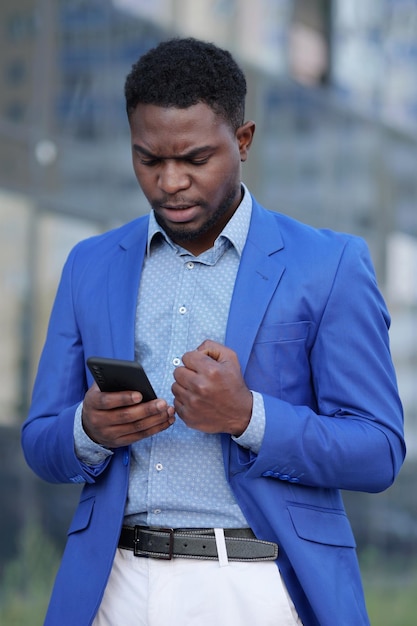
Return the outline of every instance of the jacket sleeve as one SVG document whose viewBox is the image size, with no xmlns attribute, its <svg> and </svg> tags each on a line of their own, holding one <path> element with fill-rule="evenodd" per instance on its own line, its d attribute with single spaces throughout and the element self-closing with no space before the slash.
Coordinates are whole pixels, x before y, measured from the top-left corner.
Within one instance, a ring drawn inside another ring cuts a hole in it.
<svg viewBox="0 0 417 626">
<path fill-rule="evenodd" d="M 299 373 L 294 374 L 295 367 L 289 366 L 292 346 L 286 343 L 284 351 L 277 341 L 274 367 L 279 368 L 283 391 L 279 398 L 274 394 L 263 393 L 266 413 L 266 424 L 263 442 L 258 455 L 243 449 L 239 451 L 241 463 L 247 465 L 249 474 L 255 477 L 262 476 L 308 486 L 377 492 L 391 485 L 401 467 L 405 454 L 402 408 L 398 393 L 395 373 L 390 353 L 388 333 L 390 319 L 377 285 L 367 246 L 360 238 L 348 238 L 333 278 L 319 318 L 314 321 L 313 339 L 305 349 L 305 368 L 300 364 Z M 286 367 L 291 370 L 292 390 L 285 391 Z M 303 402 L 301 389 L 311 388 L 311 401 Z M 312 288 L 311 298 L 319 297 L 319 287 L 316 294 Z M 300 355 L 299 341 L 297 349 Z"/>
<path fill-rule="evenodd" d="M 64 267 L 51 315 L 46 340 L 38 367 L 29 414 L 22 428 L 22 445 L 27 464 L 43 479 L 53 483 L 68 482 L 80 483 L 87 482 L 94 482 L 96 476 L 106 469 L 110 459 L 96 467 L 89 467 L 77 458 L 74 445 L 74 420 L 78 404 L 83 400 L 87 387 L 84 352 L 80 333 L 77 322 L 73 294 L 73 284 L 74 260 L 77 256 L 77 247 L 70 254 Z"/>
</svg>

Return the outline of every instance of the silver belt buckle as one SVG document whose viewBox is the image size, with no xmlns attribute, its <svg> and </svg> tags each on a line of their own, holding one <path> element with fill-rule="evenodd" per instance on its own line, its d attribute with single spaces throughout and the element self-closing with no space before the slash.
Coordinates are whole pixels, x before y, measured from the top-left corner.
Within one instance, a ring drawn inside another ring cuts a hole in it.
<svg viewBox="0 0 417 626">
<path fill-rule="evenodd" d="M 149 556 L 163 560 L 170 560 L 173 558 L 174 536 L 174 529 L 170 528 L 159 528 L 153 532 L 152 529 L 145 529 L 135 525 L 134 530 L 134 535 L 133 548 L 134 556 Z M 154 553 L 151 548 L 151 541 L 148 545 L 148 549 L 141 548 L 140 535 L 141 531 L 145 534 L 154 532 L 160 534 L 166 534 L 168 539 L 167 548 L 167 553 L 162 553 L 156 549 Z"/>
</svg>

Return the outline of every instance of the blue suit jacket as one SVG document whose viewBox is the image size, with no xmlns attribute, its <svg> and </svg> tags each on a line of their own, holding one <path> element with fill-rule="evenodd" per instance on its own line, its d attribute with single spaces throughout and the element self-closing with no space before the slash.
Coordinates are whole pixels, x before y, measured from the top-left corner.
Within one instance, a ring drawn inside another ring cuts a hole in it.
<svg viewBox="0 0 417 626">
<path fill-rule="evenodd" d="M 387 488 L 393 481 L 404 459 L 403 420 L 388 343 L 389 317 L 377 286 L 366 243 L 356 237 L 312 228 L 277 213 L 267 211 L 254 202 L 253 215 L 236 282 L 228 320 L 226 344 L 237 352 L 248 387 L 264 394 L 266 425 L 264 442 L 258 455 L 240 447 L 224 434 L 223 449 L 226 476 L 249 523 L 258 537 L 279 543 L 279 566 L 304 625 L 357 626 L 368 624 L 352 532 L 343 505 L 339 489 L 376 492 Z M 26 459 L 35 472 L 47 481 L 86 483 L 73 519 L 45 624 L 56 626 L 88 626 L 97 611 L 112 565 L 122 522 L 129 477 L 129 448 L 120 448 L 98 472 L 82 464 L 74 454 L 73 435 L 74 412 L 92 381 L 84 363 L 90 354 L 133 359 L 136 300 L 147 236 L 148 217 L 142 217 L 118 229 L 78 244 L 68 257 L 60 283 L 34 389 L 32 406 L 21 437 Z"/>
</svg>

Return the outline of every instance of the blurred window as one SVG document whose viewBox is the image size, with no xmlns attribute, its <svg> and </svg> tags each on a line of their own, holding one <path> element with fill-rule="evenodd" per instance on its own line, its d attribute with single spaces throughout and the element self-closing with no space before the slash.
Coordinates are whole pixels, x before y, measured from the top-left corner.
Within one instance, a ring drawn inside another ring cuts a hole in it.
<svg viewBox="0 0 417 626">
<path fill-rule="evenodd" d="M 20 42 L 27 39 L 32 38 L 36 30 L 34 13 L 25 11 L 25 13 L 16 12 L 9 16 L 5 23 L 5 33 L 9 41 Z"/>
<path fill-rule="evenodd" d="M 22 122 L 25 116 L 26 111 L 26 107 L 22 102 L 18 101 L 12 101 L 5 105 L 4 111 L 4 115 L 7 120 L 14 122 Z"/>
<path fill-rule="evenodd" d="M 9 87 L 21 85 L 24 81 L 27 75 L 27 67 L 25 63 L 22 59 L 15 59 L 10 62 L 5 68 L 5 78 L 6 82 Z"/>
<path fill-rule="evenodd" d="M 292 18 L 289 36 L 289 62 L 291 75 L 298 81 L 308 85 L 316 85 L 325 83 L 329 80 L 330 62 L 330 16 L 331 0 L 294 0 Z"/>
</svg>

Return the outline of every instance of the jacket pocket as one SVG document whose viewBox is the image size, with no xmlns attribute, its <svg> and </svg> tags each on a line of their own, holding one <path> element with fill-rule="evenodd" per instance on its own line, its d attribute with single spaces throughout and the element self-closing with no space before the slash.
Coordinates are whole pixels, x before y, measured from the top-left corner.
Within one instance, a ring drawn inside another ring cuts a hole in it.
<svg viewBox="0 0 417 626">
<path fill-rule="evenodd" d="M 70 526 L 68 531 L 68 535 L 84 530 L 88 527 L 90 522 L 94 506 L 95 496 L 92 496 L 84 500 L 81 500 L 76 510 L 74 515 Z"/>
<path fill-rule="evenodd" d="M 268 324 L 261 326 L 255 339 L 255 343 L 277 343 L 291 341 L 306 341 L 313 323 L 308 320 L 301 320 L 301 321 L 285 323 Z"/>
<path fill-rule="evenodd" d="M 252 348 L 251 353 L 245 373 L 245 378 L 249 387 L 256 391 L 280 398 L 295 404 L 307 404 L 311 406 L 313 401 L 311 389 L 311 374 L 309 356 L 313 323 L 309 321 L 299 321 L 291 323 L 263 324 L 259 330 Z"/>
<path fill-rule="evenodd" d="M 300 506 L 301 505 L 289 505 L 287 508 L 297 535 L 304 540 L 330 545 L 337 546 L 355 548 L 356 544 L 350 524 L 344 510 L 332 510 Z"/>
</svg>

